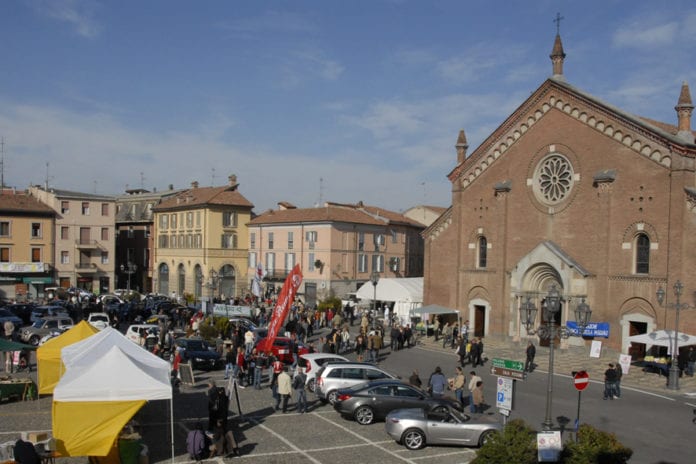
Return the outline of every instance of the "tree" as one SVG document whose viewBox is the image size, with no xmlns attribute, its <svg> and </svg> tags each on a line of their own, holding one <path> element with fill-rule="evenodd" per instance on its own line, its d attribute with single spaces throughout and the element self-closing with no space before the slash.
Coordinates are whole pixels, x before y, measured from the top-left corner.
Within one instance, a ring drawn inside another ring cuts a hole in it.
<svg viewBox="0 0 696 464">
<path fill-rule="evenodd" d="M 507 464 L 511 463 L 522 464 L 537 464 L 536 431 L 531 428 L 520 418 L 509 421 L 501 433 L 495 435 L 482 447 L 478 451 L 476 456 L 471 462 L 471 464 Z"/>
<path fill-rule="evenodd" d="M 632 455 L 632 450 L 626 447 L 619 442 L 614 434 L 598 430 L 587 424 L 582 424 L 579 429 L 578 434 L 578 443 L 570 442 L 565 445 L 562 455 L 562 462 L 566 464 L 623 464 L 628 462 Z"/>
</svg>

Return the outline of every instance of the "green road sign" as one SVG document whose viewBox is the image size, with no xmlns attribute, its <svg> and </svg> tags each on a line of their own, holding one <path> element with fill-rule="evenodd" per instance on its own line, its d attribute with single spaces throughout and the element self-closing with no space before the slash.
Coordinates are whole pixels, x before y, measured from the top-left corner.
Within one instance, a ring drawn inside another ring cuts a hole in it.
<svg viewBox="0 0 696 464">
<path fill-rule="evenodd" d="M 492 363 L 492 367 L 497 368 L 501 368 L 515 371 L 519 371 L 524 372 L 524 362 L 511 360 L 507 360 L 499 358 L 493 358 Z"/>
</svg>

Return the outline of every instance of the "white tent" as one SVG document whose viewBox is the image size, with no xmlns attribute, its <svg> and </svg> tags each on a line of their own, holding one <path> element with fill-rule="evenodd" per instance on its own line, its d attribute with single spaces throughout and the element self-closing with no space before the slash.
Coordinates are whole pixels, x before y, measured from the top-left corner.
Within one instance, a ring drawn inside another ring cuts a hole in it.
<svg viewBox="0 0 696 464">
<path fill-rule="evenodd" d="M 376 287 L 376 298 L 375 295 L 375 288 L 371 282 L 367 282 L 360 287 L 356 293 L 356 297 L 362 300 L 371 300 L 395 302 L 394 307 L 394 313 L 398 316 L 402 323 L 407 323 L 412 315 L 412 309 L 422 306 L 423 296 L 423 277 L 418 278 L 380 278 Z"/>
<path fill-rule="evenodd" d="M 660 330 L 649 333 L 641 334 L 628 337 L 628 342 L 639 343 L 649 345 L 666 347 L 670 349 L 674 347 L 674 330 Z M 696 345 L 696 337 L 679 331 L 677 338 L 677 342 L 678 348 L 686 346 Z"/>
<path fill-rule="evenodd" d="M 170 413 L 172 460 L 174 459 L 172 393 L 169 363 L 148 352 L 127 339 L 116 330 L 106 329 L 88 338 L 62 349 L 61 355 L 66 371 L 55 388 L 53 400 L 53 433 L 60 451 L 65 456 L 104 456 L 109 453 L 122 428 L 148 400 L 170 400 Z"/>
</svg>

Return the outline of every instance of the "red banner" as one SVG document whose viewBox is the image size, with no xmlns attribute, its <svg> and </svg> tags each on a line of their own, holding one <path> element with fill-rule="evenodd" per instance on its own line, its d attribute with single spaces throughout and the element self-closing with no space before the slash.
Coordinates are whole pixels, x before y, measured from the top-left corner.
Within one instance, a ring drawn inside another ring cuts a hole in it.
<svg viewBox="0 0 696 464">
<path fill-rule="evenodd" d="M 270 351 L 279 330 L 285 319 L 303 278 L 299 264 L 297 264 L 286 278 L 271 317 L 268 327 L 268 333 L 264 345 L 260 351 L 265 352 Z"/>
</svg>

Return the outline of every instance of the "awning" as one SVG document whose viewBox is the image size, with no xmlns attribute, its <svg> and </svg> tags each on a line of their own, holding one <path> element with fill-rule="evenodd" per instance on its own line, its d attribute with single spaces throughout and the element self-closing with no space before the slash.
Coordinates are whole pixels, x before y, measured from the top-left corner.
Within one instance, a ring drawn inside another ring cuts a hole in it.
<svg viewBox="0 0 696 464">
<path fill-rule="evenodd" d="M 458 310 L 445 307 L 438 305 L 432 304 L 434 305 L 429 305 L 413 309 L 413 315 L 428 314 L 432 315 L 443 314 L 459 314 Z"/>
<path fill-rule="evenodd" d="M 628 341 L 635 343 L 642 343 L 648 345 L 660 346 L 672 348 L 674 344 L 674 330 L 659 330 L 649 333 L 641 334 L 628 337 Z M 696 345 L 696 337 L 679 331 L 677 339 L 677 344 L 678 348 L 686 346 Z"/>
</svg>

